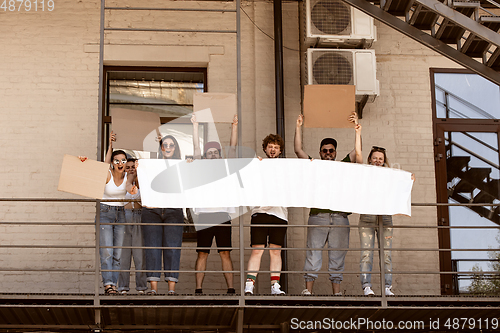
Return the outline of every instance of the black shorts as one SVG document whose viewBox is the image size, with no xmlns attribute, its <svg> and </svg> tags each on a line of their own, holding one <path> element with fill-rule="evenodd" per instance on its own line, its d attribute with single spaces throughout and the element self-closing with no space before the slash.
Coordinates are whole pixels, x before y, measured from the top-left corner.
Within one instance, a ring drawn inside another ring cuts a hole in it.
<svg viewBox="0 0 500 333">
<path fill-rule="evenodd" d="M 212 247 L 213 238 L 215 237 L 218 252 L 225 251 L 231 251 L 231 249 L 223 249 L 226 248 L 231 248 L 231 218 L 228 213 L 221 212 L 219 213 L 201 213 L 198 218 L 199 223 L 215 224 L 219 223 L 220 225 L 210 227 L 197 231 L 197 247 Z M 210 253 L 210 249 L 198 249 L 195 251 L 199 252 Z"/>
<path fill-rule="evenodd" d="M 251 246 L 256 245 L 262 245 L 267 246 L 267 244 L 272 244 L 279 245 L 283 248 L 284 244 L 287 227 L 288 222 L 273 215 L 262 213 L 257 213 L 252 215 L 251 224 L 262 224 L 285 225 L 282 227 L 263 227 L 265 226 L 257 227 L 251 227 Z M 269 242 L 267 241 L 269 236 Z"/>
</svg>

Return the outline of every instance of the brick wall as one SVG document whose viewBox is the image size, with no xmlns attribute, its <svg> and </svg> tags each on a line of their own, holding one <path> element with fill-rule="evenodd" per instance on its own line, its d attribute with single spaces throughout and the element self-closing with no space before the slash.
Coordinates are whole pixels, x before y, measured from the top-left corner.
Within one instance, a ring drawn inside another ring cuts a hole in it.
<svg viewBox="0 0 500 333">
<path fill-rule="evenodd" d="M 0 72 L 1 103 L 0 143 L 7 158 L 0 164 L 2 197 L 47 197 L 70 198 L 76 197 L 56 190 L 63 154 L 84 155 L 94 158 L 97 154 L 99 1 L 59 0 L 53 12 L 0 12 Z M 436 202 L 433 157 L 430 81 L 429 67 L 458 67 L 450 61 L 383 25 L 377 23 L 378 41 L 373 45 L 377 58 L 377 72 L 381 93 L 374 103 L 366 105 L 363 115 L 363 149 L 366 155 L 372 145 L 387 147 L 390 161 L 416 174 L 412 202 Z M 107 32 L 106 37 L 105 65 L 181 66 L 208 66 L 208 89 L 213 92 L 236 92 L 236 36 L 231 34 L 121 32 Z M 243 12 L 241 16 L 242 40 L 242 144 L 253 148 L 261 155 L 261 141 L 267 134 L 276 132 L 273 40 L 254 26 L 273 36 L 272 3 L 264 1 L 242 2 L 242 7 L 254 23 Z M 43 268 L 94 269 L 94 249 L 28 249 L 0 248 L 0 262 L 3 268 L 17 268 L 25 270 L 4 272 L 0 284 L 0 291 L 55 292 L 92 292 L 95 277 L 90 273 L 46 273 L 28 271 Z M 82 222 L 81 226 L 52 226 L 0 225 L 0 244 L 79 245 L 92 246 L 94 242 L 94 209 L 92 204 L 56 203 L 0 203 L 0 221 L 35 222 Z M 301 109 L 298 2 L 285 2 L 283 6 L 286 156 L 294 159 L 293 140 L 296 118 Z M 106 26 L 119 27 L 214 29 L 234 29 L 234 13 L 214 14 L 115 11 L 107 14 Z M 352 129 L 303 129 L 304 150 L 318 159 L 318 144 L 323 137 L 332 136 L 339 140 L 339 156 L 344 156 L 353 148 L 354 136 Z M 438 275 L 394 275 L 394 291 L 401 294 L 439 294 Z M 425 229 L 395 229 L 394 248 L 437 248 L 437 231 Z M 393 252 L 394 270 L 439 270 L 437 253 L 428 252 Z M 394 217 L 395 225 L 436 225 L 436 210 L 432 208 L 414 208 L 412 217 Z M 306 228 L 289 228 L 287 239 L 290 247 L 305 247 Z M 225 291 L 223 274 L 207 274 L 204 287 L 206 291 Z M 341 288 L 348 294 L 361 294 L 358 274 L 346 274 Z M 201 8 L 209 6 L 231 9 L 232 3 L 172 2 L 168 6 Z M 194 274 L 182 272 L 178 289 L 180 293 L 193 293 Z M 289 270 L 303 270 L 303 251 L 288 251 Z M 304 288 L 302 274 L 289 274 L 289 293 L 299 293 Z M 307 209 L 291 208 L 289 224 L 306 224 Z M 183 251 L 181 270 L 193 270 L 196 257 L 194 249 Z M 351 251 L 346 258 L 346 271 L 359 271 L 359 251 Z M 327 274 L 322 274 L 315 285 L 315 294 L 331 294 Z M 357 215 L 351 215 L 351 248 L 358 248 Z M 229 127 L 217 124 L 217 132 L 224 145 L 229 139 Z M 218 255 L 212 250 L 207 270 L 221 269 Z M 268 292 L 268 273 L 259 277 L 258 292 Z M 108 6 L 136 5 L 135 1 L 107 1 Z M 239 251 L 232 252 L 236 270 L 239 266 Z M 268 271 L 269 264 L 267 252 L 260 267 Z M 165 6 L 165 1 L 149 1 L 148 6 Z M 238 229 L 233 229 L 233 244 L 238 245 Z M 249 233 L 246 227 L 245 246 L 249 246 Z M 241 218 L 248 224 L 251 217 L 247 214 Z M 144 52 L 143 46 L 153 47 L 151 52 Z M 166 291 L 165 283 L 160 283 L 160 292 Z M 185 243 L 187 249 L 194 243 Z"/>
<path fill-rule="evenodd" d="M 99 1 L 55 1 L 55 11 L 34 11 L 34 4 L 30 13 L 23 10 L 11 12 L 0 10 L 0 60 L 0 86 L 1 90 L 0 107 L 0 142 L 4 159 L 0 166 L 2 193 L 1 197 L 31 197 L 68 198 L 77 197 L 56 191 L 63 154 L 84 155 L 95 158 L 97 141 L 98 61 L 98 54 L 84 53 L 85 43 L 97 43 L 99 34 Z M 57 272 L 49 273 L 32 271 L 39 269 L 94 269 L 94 249 L 62 248 L 55 249 L 41 248 L 2 248 L 0 259 L 3 270 L 11 268 L 25 271 L 3 271 L 0 286 L 1 292 L 90 292 L 93 285 L 93 275 Z M 94 229 L 92 225 L 70 226 L 52 225 L 48 226 L 4 225 L 0 237 L 0 244 L 25 245 L 90 246 L 94 245 Z M 46 222 L 63 223 L 67 221 L 89 223 L 93 221 L 94 208 L 88 204 L 60 203 L 0 203 L 0 222 Z"/>
</svg>

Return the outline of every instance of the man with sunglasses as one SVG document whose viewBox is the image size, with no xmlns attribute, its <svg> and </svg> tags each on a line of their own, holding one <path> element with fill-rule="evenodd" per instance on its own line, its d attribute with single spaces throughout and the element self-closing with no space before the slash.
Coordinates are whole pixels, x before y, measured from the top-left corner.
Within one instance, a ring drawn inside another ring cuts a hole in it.
<svg viewBox="0 0 500 333">
<path fill-rule="evenodd" d="M 197 258 L 195 266 L 196 274 L 196 285 L 195 294 L 199 295 L 203 294 L 202 286 L 205 274 L 206 267 L 208 257 L 214 237 L 220 257 L 223 271 L 232 271 L 233 267 L 230 254 L 232 244 L 231 237 L 231 213 L 235 213 L 235 207 L 219 207 L 217 208 L 194 208 L 194 213 L 197 218 Z M 222 159 L 221 144 L 215 141 L 205 143 L 203 156 L 201 156 L 201 151 L 199 141 L 199 125 L 194 114 L 191 119 L 193 126 L 193 133 L 194 159 Z M 236 151 L 238 122 L 237 116 L 235 115 L 231 126 L 230 149 L 228 157 L 233 157 Z M 227 294 L 235 294 L 233 279 L 233 273 L 224 273 L 227 286 Z M 213 225 L 206 228 L 199 228 L 203 224 Z"/>
<path fill-rule="evenodd" d="M 349 225 L 348 216 L 352 213 L 333 211 L 326 209 L 311 208 L 308 221 L 308 225 L 319 226 L 326 226 L 308 228 L 307 237 L 307 248 L 322 248 L 328 243 L 329 264 L 330 280 L 332 283 L 333 294 L 341 297 L 340 284 L 343 278 L 344 263 L 347 250 L 334 250 L 338 248 L 345 249 L 349 248 Z M 315 279 L 319 276 L 315 273 L 321 269 L 322 263 L 322 250 L 307 250 L 304 271 L 309 272 L 304 275 L 306 287 L 302 292 L 303 295 L 311 295 Z M 357 114 L 354 112 L 348 119 L 355 124 L 355 147 L 341 162 L 362 163 L 361 140 L 361 126 L 358 122 Z M 319 153 L 321 160 L 326 160 L 335 161 L 337 154 L 337 141 L 332 138 L 325 138 L 321 141 Z M 303 122 L 303 115 L 299 115 L 296 124 L 294 143 L 295 152 L 298 158 L 312 158 L 302 150 L 302 140 L 301 129 Z M 340 226 L 335 228 L 329 226 Z"/>
</svg>

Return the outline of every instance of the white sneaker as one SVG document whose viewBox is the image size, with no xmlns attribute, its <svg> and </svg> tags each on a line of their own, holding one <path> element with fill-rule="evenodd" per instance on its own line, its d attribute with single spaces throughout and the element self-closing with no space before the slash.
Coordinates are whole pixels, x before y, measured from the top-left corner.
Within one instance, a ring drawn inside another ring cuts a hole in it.
<svg viewBox="0 0 500 333">
<path fill-rule="evenodd" d="M 274 295 L 283 295 L 286 293 L 279 288 L 281 287 L 280 284 L 278 282 L 275 282 L 271 287 L 271 294 Z"/>
<path fill-rule="evenodd" d="M 337 292 L 339 293 L 335 293 L 334 296 L 342 296 L 342 292 Z"/>
<path fill-rule="evenodd" d="M 308 289 L 304 289 L 301 293 L 303 295 L 312 295 L 312 294 Z"/>
<path fill-rule="evenodd" d="M 364 288 L 363 291 L 365 296 L 370 296 L 375 295 L 374 291 L 372 290 L 370 286 L 368 286 Z"/>
<path fill-rule="evenodd" d="M 245 295 L 253 295 L 254 287 L 254 283 L 250 281 L 247 281 L 245 285 Z"/>
<path fill-rule="evenodd" d="M 392 287 L 393 286 L 388 286 L 390 287 L 386 287 L 385 290 L 385 295 L 388 296 L 394 296 L 395 294 L 391 291 Z"/>
</svg>

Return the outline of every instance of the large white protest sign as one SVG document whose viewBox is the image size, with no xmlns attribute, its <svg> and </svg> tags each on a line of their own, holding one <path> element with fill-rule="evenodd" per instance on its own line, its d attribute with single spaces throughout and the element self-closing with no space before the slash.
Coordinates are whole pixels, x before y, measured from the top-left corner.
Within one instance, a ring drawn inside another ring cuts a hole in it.
<svg viewBox="0 0 500 333">
<path fill-rule="evenodd" d="M 172 208 L 188 207 L 193 208 L 218 207 L 259 206 L 311 207 L 364 214 L 389 215 L 402 214 L 411 216 L 411 191 L 413 183 L 411 173 L 400 170 L 359 164 L 317 160 L 297 159 L 267 159 L 260 161 L 256 159 L 241 158 L 239 159 L 196 160 L 191 163 L 179 160 L 140 160 L 137 172 L 141 189 L 142 204 L 147 207 Z"/>
</svg>

